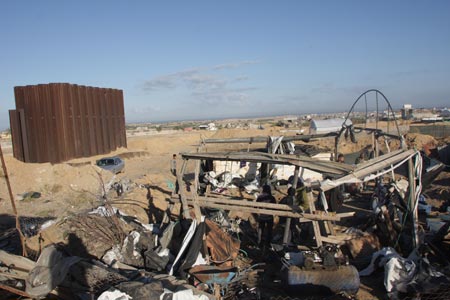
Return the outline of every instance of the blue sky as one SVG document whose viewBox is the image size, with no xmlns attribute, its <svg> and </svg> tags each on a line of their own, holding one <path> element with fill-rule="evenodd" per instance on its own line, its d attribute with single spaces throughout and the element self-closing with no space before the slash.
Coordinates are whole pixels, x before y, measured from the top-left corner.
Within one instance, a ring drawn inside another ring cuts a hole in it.
<svg viewBox="0 0 450 300">
<path fill-rule="evenodd" d="M 450 1 L 208 1 L 0 1 L 0 129 L 9 127 L 8 110 L 15 108 L 13 86 L 55 82 L 66 82 L 94 86 L 124 89 L 126 122 L 147 121 L 153 122 L 181 119 L 211 119 L 215 118 L 340 111 L 346 110 L 361 93 L 370 88 L 380 89 L 398 109 L 404 103 L 411 103 L 416 107 L 450 106 Z"/>
</svg>

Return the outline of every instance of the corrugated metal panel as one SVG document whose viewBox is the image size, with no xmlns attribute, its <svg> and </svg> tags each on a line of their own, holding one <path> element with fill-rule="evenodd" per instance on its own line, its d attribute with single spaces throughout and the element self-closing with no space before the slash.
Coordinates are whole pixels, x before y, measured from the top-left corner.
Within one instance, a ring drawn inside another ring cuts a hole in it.
<svg viewBox="0 0 450 300">
<path fill-rule="evenodd" d="M 15 110 L 9 110 L 10 124 L 11 132 L 12 136 L 13 152 L 13 156 L 22 161 L 24 161 L 23 143 L 22 136 L 20 121 L 20 116 L 19 111 Z"/>
<path fill-rule="evenodd" d="M 11 127 L 14 128 L 13 136 L 15 140 L 14 147 L 14 157 L 26 162 L 50 162 L 55 163 L 74 158 L 107 153 L 121 147 L 126 147 L 124 110 L 123 109 L 123 94 L 122 90 L 89 87 L 62 83 L 54 83 L 31 86 L 15 87 L 16 111 L 10 111 Z"/>
<path fill-rule="evenodd" d="M 123 99 L 123 91 L 118 89 L 119 97 L 121 100 L 119 104 L 119 108 L 120 116 L 119 114 L 120 119 L 121 133 L 120 131 L 121 137 L 121 146 L 123 147 L 127 147 L 126 133 L 125 126 L 125 115 Z"/>
</svg>

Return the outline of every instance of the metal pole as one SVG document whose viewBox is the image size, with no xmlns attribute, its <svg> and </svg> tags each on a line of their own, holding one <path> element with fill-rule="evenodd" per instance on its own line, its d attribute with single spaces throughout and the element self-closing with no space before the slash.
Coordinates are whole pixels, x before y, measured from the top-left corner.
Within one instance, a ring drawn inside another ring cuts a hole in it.
<svg viewBox="0 0 450 300">
<path fill-rule="evenodd" d="M 0 157 L 2 165 L 2 167 L 6 182 L 10 198 L 11 203 L 16 220 L 16 228 L 19 234 L 20 239 L 22 248 L 22 252 L 23 256 L 27 257 L 27 253 L 25 245 L 25 240 L 21 230 L 21 228 L 18 214 L 13 195 L 9 179 L 8 173 L 4 159 L 3 153 L 2 151 L 1 142 L 0 144 Z"/>
<path fill-rule="evenodd" d="M 414 168 L 413 157 L 411 157 L 408 161 L 409 186 L 409 193 L 410 201 L 408 202 L 409 206 L 408 208 L 410 212 L 412 215 L 412 227 L 413 247 L 416 248 L 418 247 L 418 240 L 419 242 L 418 233 L 418 213 L 417 209 L 416 202 L 419 199 L 416 199 L 416 184 Z"/>
</svg>

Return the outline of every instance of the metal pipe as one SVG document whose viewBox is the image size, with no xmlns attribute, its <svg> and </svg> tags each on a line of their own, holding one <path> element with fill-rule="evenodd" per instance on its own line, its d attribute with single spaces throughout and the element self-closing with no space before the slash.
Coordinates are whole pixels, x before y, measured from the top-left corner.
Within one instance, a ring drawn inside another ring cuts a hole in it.
<svg viewBox="0 0 450 300">
<path fill-rule="evenodd" d="M 9 178 L 8 173 L 5 162 L 1 145 L 1 142 L 0 145 L 0 157 L 3 171 L 7 186 L 10 199 L 14 214 L 15 214 L 16 222 L 16 228 L 19 234 L 20 239 L 22 248 L 22 252 L 23 256 L 27 257 L 27 253 L 25 245 L 25 239 L 22 233 L 19 218 L 18 212 L 16 207 Z"/>
</svg>

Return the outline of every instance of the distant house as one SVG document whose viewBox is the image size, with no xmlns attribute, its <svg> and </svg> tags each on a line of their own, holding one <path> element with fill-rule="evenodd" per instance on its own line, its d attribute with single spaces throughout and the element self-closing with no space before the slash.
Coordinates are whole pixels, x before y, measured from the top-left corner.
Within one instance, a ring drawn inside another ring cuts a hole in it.
<svg viewBox="0 0 450 300">
<path fill-rule="evenodd" d="M 218 129 L 217 128 L 215 124 L 216 123 L 209 123 L 208 126 L 208 130 L 214 131 Z"/>
<path fill-rule="evenodd" d="M 450 110 L 446 108 L 444 109 L 440 112 L 440 117 L 446 118 L 444 119 L 450 118 Z"/>
<path fill-rule="evenodd" d="M 401 110 L 402 119 L 405 120 L 409 120 L 413 118 L 413 109 L 411 104 L 404 104 L 402 109 Z"/>
<path fill-rule="evenodd" d="M 312 119 L 310 122 L 309 133 L 312 134 L 320 134 L 339 131 L 341 129 L 344 122 L 344 119 L 338 118 L 334 119 L 330 119 L 320 120 Z M 351 119 L 347 119 L 346 124 L 347 126 L 352 125 Z"/>
</svg>

